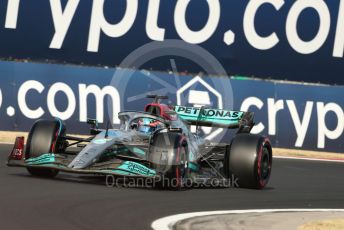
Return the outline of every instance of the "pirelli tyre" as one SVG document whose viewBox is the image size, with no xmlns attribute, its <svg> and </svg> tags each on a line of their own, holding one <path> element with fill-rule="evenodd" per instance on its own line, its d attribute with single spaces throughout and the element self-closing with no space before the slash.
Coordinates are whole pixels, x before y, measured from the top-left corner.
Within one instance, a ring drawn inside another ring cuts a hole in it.
<svg viewBox="0 0 344 230">
<path fill-rule="evenodd" d="M 149 151 L 148 159 L 150 163 L 151 168 L 155 170 L 161 177 L 155 181 L 155 187 L 162 189 L 167 189 L 178 190 L 186 187 L 186 180 L 189 174 L 188 161 L 188 148 L 186 138 L 180 133 L 167 132 L 165 133 L 158 133 L 154 135 L 151 140 L 151 145 Z"/>
<path fill-rule="evenodd" d="M 64 147 L 64 141 L 60 138 L 65 135 L 65 127 L 60 120 L 38 120 L 32 127 L 29 133 L 27 142 L 26 147 L 25 158 L 27 159 L 40 156 L 46 153 L 54 153 L 63 151 Z M 58 170 L 52 169 L 37 168 L 33 167 L 27 167 L 29 173 L 35 176 L 44 177 L 50 177 L 50 178 L 54 177 L 58 174 Z"/>
<path fill-rule="evenodd" d="M 267 184 L 269 180 L 271 172 L 272 166 L 272 150 L 270 142 L 267 138 L 262 136 L 244 133 L 245 134 L 238 134 L 232 141 L 231 145 L 227 149 L 225 157 L 224 167 L 226 176 L 231 179 L 235 179 L 239 187 L 248 188 L 260 189 L 264 188 Z"/>
</svg>

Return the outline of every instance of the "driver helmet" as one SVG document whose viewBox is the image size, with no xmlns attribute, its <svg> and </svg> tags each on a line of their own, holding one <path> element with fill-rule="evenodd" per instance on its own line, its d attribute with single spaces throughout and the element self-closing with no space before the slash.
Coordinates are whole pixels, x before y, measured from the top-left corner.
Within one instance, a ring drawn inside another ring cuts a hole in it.
<svg viewBox="0 0 344 230">
<path fill-rule="evenodd" d="M 149 133 L 154 132 L 157 128 L 159 124 L 159 122 L 149 118 L 140 118 L 138 122 L 138 126 L 137 130 L 144 133 Z"/>
</svg>

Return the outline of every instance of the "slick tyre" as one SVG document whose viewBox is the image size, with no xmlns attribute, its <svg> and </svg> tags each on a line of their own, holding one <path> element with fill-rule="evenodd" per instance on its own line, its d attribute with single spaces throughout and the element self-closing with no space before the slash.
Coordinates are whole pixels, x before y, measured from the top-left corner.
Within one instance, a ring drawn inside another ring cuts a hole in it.
<svg viewBox="0 0 344 230">
<path fill-rule="evenodd" d="M 152 169 L 156 170 L 162 177 L 155 182 L 155 187 L 162 189 L 181 190 L 179 189 L 185 188 L 185 180 L 188 176 L 189 172 L 188 165 L 188 155 L 187 144 L 186 140 L 184 136 L 178 133 L 158 133 L 152 137 L 150 149 L 148 158 Z"/>
<path fill-rule="evenodd" d="M 235 180 L 239 186 L 239 187 L 246 188 L 260 189 L 264 188 L 267 184 L 269 180 L 271 172 L 272 166 L 272 150 L 270 142 L 267 138 L 258 135 L 248 134 L 238 134 L 233 140 L 230 146 L 228 146 L 226 152 L 224 165 L 225 173 L 228 179 Z"/>
<path fill-rule="evenodd" d="M 63 145 L 63 140 L 59 137 L 65 135 L 65 128 L 61 121 L 56 120 L 54 121 L 44 120 L 39 120 L 34 124 L 29 133 L 26 147 L 25 158 L 27 159 L 40 156 L 46 153 L 55 153 L 60 151 Z M 53 178 L 58 174 L 58 170 L 52 169 L 37 168 L 31 167 L 27 167 L 29 173 L 35 176 Z"/>
</svg>

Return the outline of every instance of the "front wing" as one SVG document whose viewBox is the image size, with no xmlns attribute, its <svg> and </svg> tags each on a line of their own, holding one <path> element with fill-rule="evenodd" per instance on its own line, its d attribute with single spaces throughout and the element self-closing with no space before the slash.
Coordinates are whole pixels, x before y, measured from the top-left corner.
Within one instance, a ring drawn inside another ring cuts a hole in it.
<svg viewBox="0 0 344 230">
<path fill-rule="evenodd" d="M 119 176 L 123 176 L 145 178 L 152 178 L 159 177 L 155 170 L 153 170 L 140 163 L 132 161 L 125 161 L 117 159 L 99 163 L 95 163 L 91 166 L 83 169 L 76 169 L 68 167 L 69 164 L 72 160 L 70 156 L 63 155 L 61 154 L 47 153 L 38 157 L 27 159 L 28 160 L 23 159 L 19 160 L 15 159 L 9 159 L 7 165 L 11 167 L 41 168 L 51 169 L 55 169 L 60 171 L 69 173 L 86 174 L 108 175 Z"/>
</svg>

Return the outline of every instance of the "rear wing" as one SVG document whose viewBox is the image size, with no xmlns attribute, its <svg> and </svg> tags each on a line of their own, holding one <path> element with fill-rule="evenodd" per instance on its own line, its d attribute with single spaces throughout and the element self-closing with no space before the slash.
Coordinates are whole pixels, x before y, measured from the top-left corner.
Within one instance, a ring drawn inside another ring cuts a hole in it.
<svg viewBox="0 0 344 230">
<path fill-rule="evenodd" d="M 208 109 L 203 107 L 201 108 L 193 107 L 175 106 L 174 109 L 181 119 L 187 122 L 191 125 L 203 126 L 225 128 L 232 129 L 239 128 L 239 132 L 250 132 L 250 131 L 254 125 L 254 113 L 251 112 L 233 111 L 217 109 Z"/>
</svg>

